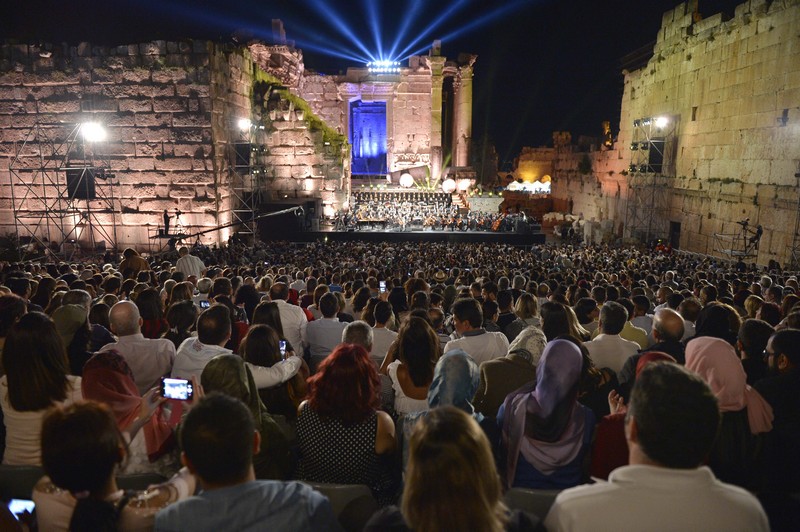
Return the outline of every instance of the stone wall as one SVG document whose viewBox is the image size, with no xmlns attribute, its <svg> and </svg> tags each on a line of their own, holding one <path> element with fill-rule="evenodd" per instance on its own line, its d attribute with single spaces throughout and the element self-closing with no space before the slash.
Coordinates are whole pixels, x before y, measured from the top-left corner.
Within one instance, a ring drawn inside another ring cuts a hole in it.
<svg viewBox="0 0 800 532">
<path fill-rule="evenodd" d="M 668 212 L 665 221 L 681 222 L 680 247 L 697 252 L 714 254 L 714 233 L 732 233 L 739 227 L 734 223 L 749 216 L 751 225 L 762 224 L 765 230 L 756 262 L 764 264 L 773 259 L 788 263 L 798 211 L 797 173 L 800 156 L 800 41 L 796 30 L 800 25 L 800 3 L 796 0 L 749 0 L 736 7 L 734 16 L 726 21 L 721 13 L 696 22 L 692 19 L 694 0 L 665 13 L 652 57 L 646 67 L 625 74 L 618 139 L 613 150 L 590 153 L 592 175 L 582 176 L 565 167 L 581 161 L 557 163 L 553 194 L 565 202 L 572 196 L 577 213 L 581 205 L 588 213 L 614 217 L 617 226 L 625 220 L 626 174 L 631 158 L 630 142 L 634 139 L 634 120 L 667 115 L 675 125 L 675 166 L 668 195 Z"/>
<path fill-rule="evenodd" d="M 546 176 L 552 176 L 553 171 L 554 149 L 547 147 L 523 147 L 519 155 L 515 161 L 514 178 L 520 179 L 524 182 L 532 183 Z"/>
<path fill-rule="evenodd" d="M 106 159 L 117 178 L 114 189 L 118 245 L 142 247 L 148 240 L 148 225 L 154 229 L 161 223 L 162 210 L 179 208 L 184 214 L 181 219 L 187 230 L 216 225 L 218 208 L 211 126 L 211 99 L 209 90 L 211 46 L 205 42 L 157 42 L 115 47 L 94 47 L 85 43 L 75 47 L 42 48 L 24 45 L 3 46 L 0 67 L 0 158 L 0 233 L 13 231 L 9 167 L 27 135 L 31 141 L 22 153 L 51 157 L 44 165 L 51 168 L 69 164 L 64 157 L 52 157 L 52 149 L 44 139 L 51 139 L 56 150 L 66 151 L 66 142 L 78 124 L 91 120 L 101 122 L 108 131 L 108 140 L 93 146 L 97 160 Z M 58 176 L 60 186 L 44 185 L 39 195 L 53 198 L 64 186 L 65 174 L 48 170 L 47 174 Z M 15 161 L 16 167 L 40 167 L 33 158 Z M 76 209 L 85 210 L 84 202 L 78 200 Z M 43 126 L 38 135 L 32 128 L 37 124 Z M 25 174 L 33 180 L 39 179 L 35 174 Z M 32 203 L 32 210 L 43 207 Z"/>
<path fill-rule="evenodd" d="M 0 235 L 15 231 L 12 197 L 17 197 L 18 220 L 42 237 L 59 241 L 73 237 L 86 246 L 88 235 L 80 215 L 88 209 L 98 214 L 91 218 L 95 225 L 117 230 L 114 238 L 105 238 L 95 230 L 94 241 L 114 239 L 118 247 L 157 248 L 165 241 L 151 239 L 163 221 L 162 212 L 180 210 L 183 232 L 190 234 L 234 222 L 233 210 L 239 208 L 242 192 L 261 191 L 273 196 L 319 198 L 328 204 L 344 202 L 348 194 L 349 163 L 346 143 L 298 98 L 287 93 L 271 101 L 256 101 L 255 87 L 277 82 L 255 64 L 247 48 L 203 42 L 158 42 L 112 47 L 94 47 L 86 43 L 74 47 L 0 46 Z M 66 168 L 81 141 L 75 127 L 88 121 L 102 122 L 108 133 L 106 141 L 86 146 L 94 155 L 94 165 L 106 168 L 117 179 L 97 183 L 105 193 L 105 201 L 56 202 L 54 198 L 66 195 Z M 255 147 L 253 162 L 260 169 L 257 175 L 234 176 L 232 164 L 236 142 L 249 142 Z M 234 229 L 228 228 L 203 235 L 204 242 L 224 243 Z M 274 110 L 293 108 L 290 119 L 270 115 L 270 104 Z M 47 207 L 58 220 L 47 224 L 39 213 Z M 243 118 L 253 121 L 250 130 L 240 131 L 238 121 Z"/>
</svg>

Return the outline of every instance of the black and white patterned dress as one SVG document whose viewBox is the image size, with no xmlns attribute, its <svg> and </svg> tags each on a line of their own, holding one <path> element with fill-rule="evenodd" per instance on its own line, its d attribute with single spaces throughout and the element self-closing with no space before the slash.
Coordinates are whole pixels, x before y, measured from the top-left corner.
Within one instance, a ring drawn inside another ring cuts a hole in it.
<svg viewBox="0 0 800 532">
<path fill-rule="evenodd" d="M 391 479 L 381 457 L 375 451 L 378 421 L 376 412 L 372 413 L 360 423 L 348 424 L 337 418 L 322 417 L 308 405 L 304 405 L 297 419 L 297 436 L 300 447 L 300 479 L 314 482 L 344 484 L 364 484 L 370 487 L 379 503 L 383 505 L 390 503 L 393 496 Z"/>
</svg>

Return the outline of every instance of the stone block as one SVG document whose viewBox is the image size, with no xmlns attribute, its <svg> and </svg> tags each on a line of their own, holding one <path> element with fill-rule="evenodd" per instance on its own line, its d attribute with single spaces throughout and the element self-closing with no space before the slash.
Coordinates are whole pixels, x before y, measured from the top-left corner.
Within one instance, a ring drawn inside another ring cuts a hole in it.
<svg viewBox="0 0 800 532">
<path fill-rule="evenodd" d="M 135 122 L 136 126 L 145 127 L 170 127 L 172 125 L 172 115 L 169 113 L 157 113 L 139 112 L 135 114 Z"/>
<path fill-rule="evenodd" d="M 153 98 L 153 110 L 156 112 L 186 112 L 186 103 L 184 99 L 180 98 Z"/>
<path fill-rule="evenodd" d="M 132 69 L 127 69 L 122 71 L 122 81 L 129 83 L 142 83 L 147 84 L 151 83 L 151 72 L 149 69 L 139 68 L 134 68 Z"/>
<path fill-rule="evenodd" d="M 169 157 L 162 159 L 156 157 L 154 162 L 155 164 L 155 169 L 161 171 L 183 171 L 192 170 L 192 159 L 188 157 Z"/>
</svg>

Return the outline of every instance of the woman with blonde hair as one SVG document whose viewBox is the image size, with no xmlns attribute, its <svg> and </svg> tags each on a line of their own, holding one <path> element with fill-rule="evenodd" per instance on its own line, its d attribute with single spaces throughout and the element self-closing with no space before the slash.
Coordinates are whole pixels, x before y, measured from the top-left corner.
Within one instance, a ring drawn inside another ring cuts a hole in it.
<svg viewBox="0 0 800 532">
<path fill-rule="evenodd" d="M 476 530 L 496 532 L 511 530 L 517 531 L 544 530 L 536 517 L 519 511 L 510 512 L 503 502 L 502 489 L 489 442 L 480 426 L 469 414 L 451 405 L 433 409 L 415 425 L 410 441 L 409 461 L 406 471 L 401 507 L 391 506 L 375 514 L 365 527 L 365 531 L 407 531 L 424 532 L 446 530 Z"/>
<path fill-rule="evenodd" d="M 541 328 L 541 316 L 540 318 L 537 299 L 533 295 L 526 292 L 521 294 L 514 306 L 514 314 L 518 317 L 505 328 L 505 333 L 510 342 L 514 340 L 525 328 L 532 325 Z"/>
</svg>

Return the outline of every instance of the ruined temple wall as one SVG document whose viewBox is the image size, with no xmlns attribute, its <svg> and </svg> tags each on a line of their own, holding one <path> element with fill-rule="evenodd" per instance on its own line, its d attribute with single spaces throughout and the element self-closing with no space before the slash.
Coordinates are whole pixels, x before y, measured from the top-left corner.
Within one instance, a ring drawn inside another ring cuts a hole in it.
<svg viewBox="0 0 800 532">
<path fill-rule="evenodd" d="M 770 2 L 752 0 L 738 5 L 733 18 L 724 21 L 721 13 L 693 24 L 690 4 L 682 4 L 665 14 L 652 59 L 646 67 L 626 75 L 619 143 L 622 150 L 628 150 L 633 119 L 666 114 L 678 119 L 676 169 L 670 199 L 668 220 L 681 222 L 681 247 L 703 253 L 714 253 L 714 233 L 731 233 L 739 230 L 735 222 L 748 217 L 753 225 L 762 224 L 765 229 L 757 259 L 760 264 L 772 259 L 787 262 L 797 213 L 797 173 L 800 156 L 800 41 L 796 30 L 800 25 L 800 2 L 789 0 Z"/>
<path fill-rule="evenodd" d="M 262 199 L 317 198 L 334 207 L 346 201 L 349 175 L 347 145 L 299 99 L 283 98 L 273 113 L 263 101 L 254 101 L 254 85 L 269 78 L 254 62 L 249 49 L 201 41 L 176 43 L 156 42 L 107 48 L 85 44 L 44 49 L 26 45 L 0 47 L 0 235 L 15 231 L 10 165 L 18 185 L 13 191 L 21 208 L 19 218 L 41 237 L 48 237 L 48 228 L 36 213 L 48 208 L 65 210 L 66 202 L 56 203 L 53 198 L 66 195 L 65 141 L 76 140 L 75 126 L 90 120 L 104 124 L 109 138 L 91 146 L 97 166 L 105 166 L 117 179 L 98 183 L 98 192 L 105 192 L 106 201 L 92 201 L 93 225 L 104 227 L 104 235 L 95 230 L 94 240 L 115 240 L 118 247 L 132 246 L 143 251 L 158 250 L 165 241 L 152 239 L 162 222 L 165 208 L 173 216 L 171 232 L 175 232 L 174 209 L 181 210 L 182 232 L 190 234 L 234 222 L 233 210 L 239 207 L 238 192 L 258 187 L 264 192 Z M 61 233 L 86 245 L 91 242 L 87 230 L 73 230 L 88 203 L 77 199 L 67 211 L 74 213 L 50 223 L 49 239 L 61 241 Z M 247 173 L 234 185 L 232 166 L 236 142 L 249 142 L 259 150 L 251 162 L 262 170 L 255 179 Z M 224 243 L 236 227 L 207 233 L 201 239 L 206 242 Z M 237 125 L 240 118 L 249 118 L 255 126 L 243 133 Z M 33 193 L 20 185 L 20 178 L 39 185 Z M 24 166 L 34 169 L 26 174 L 16 170 Z M 35 170 L 43 165 L 48 169 L 43 173 Z M 62 151 L 52 158 L 53 148 Z M 30 234 L 23 226 L 21 236 Z"/>
<path fill-rule="evenodd" d="M 554 149 L 546 147 L 523 147 L 515 162 L 514 179 L 521 179 L 525 182 L 531 183 L 538 180 L 547 175 L 552 177 L 553 169 Z"/>
<path fill-rule="evenodd" d="M 668 115 L 676 122 L 676 164 L 670 192 L 668 221 L 681 222 L 681 247 L 695 252 L 714 253 L 714 233 L 732 233 L 737 227 L 735 222 L 746 217 L 765 228 L 757 261 L 762 264 L 771 259 L 788 261 L 797 211 L 798 188 L 795 176 L 800 158 L 800 44 L 800 3 L 796 0 L 752 0 L 738 5 L 729 21 L 719 14 L 693 22 L 694 3 L 683 3 L 664 14 L 653 56 L 646 67 L 625 74 L 619 131 L 615 149 L 593 156 L 593 176 L 561 183 L 554 179 L 554 193 L 562 200 L 571 195 L 576 205 L 609 205 L 618 186 L 622 200 L 627 196 L 625 180 L 617 177 L 625 173 L 631 160 L 630 144 L 634 133 L 633 120 Z M 616 213 L 616 225 L 625 221 L 625 207 L 603 211 Z"/>
<path fill-rule="evenodd" d="M 389 151 L 391 155 L 388 162 L 390 171 L 396 171 L 419 166 L 431 166 L 431 156 L 432 83 L 430 71 L 420 66 L 417 70 L 409 69 L 402 77 L 401 82 L 397 84 L 392 96 L 392 114 L 389 126 Z"/>
<path fill-rule="evenodd" d="M 42 166 L 33 156 L 40 152 L 49 157 L 52 151 L 39 137 L 49 137 L 58 150 L 77 125 L 90 119 L 104 123 L 109 139 L 92 147 L 97 159 L 107 159 L 119 185 L 114 187 L 118 245 L 143 248 L 148 241 L 148 226 L 157 227 L 164 209 L 179 209 L 185 213 L 181 218 L 188 230 L 217 224 L 215 166 L 212 142 L 210 80 L 210 44 L 203 42 L 157 42 L 115 47 L 93 47 L 86 43 L 73 47 L 40 48 L 36 46 L 8 45 L 1 48 L 0 77 L 0 233 L 14 230 L 9 168 L 17 152 L 27 156 L 15 162 L 15 168 Z M 56 177 L 62 185 L 41 187 L 37 194 L 51 198 L 64 187 L 65 173 L 50 170 L 67 164 L 63 157 L 55 157 L 44 163 L 49 169 L 45 174 Z M 41 209 L 41 204 L 19 202 L 21 208 Z M 98 221 L 110 224 L 110 214 L 99 214 Z M 42 126 L 41 135 L 35 135 L 32 129 L 37 123 Z M 32 142 L 20 153 L 26 135 Z M 25 174 L 25 179 L 38 180 L 37 173 Z M 79 201 L 76 209 L 84 210 L 85 202 Z"/>
</svg>

